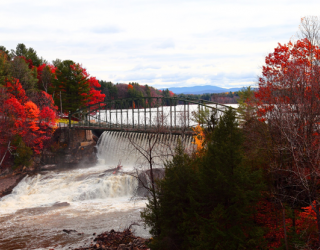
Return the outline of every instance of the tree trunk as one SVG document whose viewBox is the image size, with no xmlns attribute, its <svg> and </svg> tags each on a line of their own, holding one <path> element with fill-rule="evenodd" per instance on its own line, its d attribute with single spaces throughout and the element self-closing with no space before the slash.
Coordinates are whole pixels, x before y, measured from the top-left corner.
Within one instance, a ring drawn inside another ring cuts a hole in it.
<svg viewBox="0 0 320 250">
<path fill-rule="evenodd" d="M 293 207 L 292 209 L 292 214 L 293 218 L 292 216 L 292 222 L 293 232 L 296 233 L 296 224 L 295 211 Z"/>
<path fill-rule="evenodd" d="M 286 250 L 290 249 L 288 248 L 287 233 L 286 229 L 285 214 L 285 208 L 284 208 L 282 203 L 280 200 L 280 203 L 282 207 L 282 213 L 283 221 L 284 237 Z"/>
<path fill-rule="evenodd" d="M 0 165 L 1 167 L 3 160 L 4 160 L 7 153 L 9 149 L 11 141 L 9 141 L 7 148 L 7 149 L 4 154 L 4 155 L 1 160 Z"/>
<path fill-rule="evenodd" d="M 61 112 L 61 116 L 62 114 L 62 103 L 61 94 L 61 90 L 60 92 L 60 102 Z"/>
<path fill-rule="evenodd" d="M 316 205 L 316 214 L 317 220 L 318 234 L 318 241 L 319 241 L 318 243 L 320 248 L 320 218 L 319 207 L 320 209 L 318 202 Z"/>
</svg>

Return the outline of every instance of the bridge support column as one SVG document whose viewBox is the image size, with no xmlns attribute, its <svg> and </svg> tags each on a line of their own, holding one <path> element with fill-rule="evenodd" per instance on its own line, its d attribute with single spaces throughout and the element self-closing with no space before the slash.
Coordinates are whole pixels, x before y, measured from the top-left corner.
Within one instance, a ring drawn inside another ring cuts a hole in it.
<svg viewBox="0 0 320 250">
<path fill-rule="evenodd" d="M 126 103 L 127 117 L 127 129 L 128 127 L 129 122 L 128 124 L 129 116 L 129 101 L 124 102 Z"/>
<path fill-rule="evenodd" d="M 139 104 L 139 100 L 137 100 L 138 106 L 138 130 L 140 127 L 140 115 Z"/>
<path fill-rule="evenodd" d="M 172 130 L 172 99 L 169 99 L 170 107 L 170 126 Z"/>
<path fill-rule="evenodd" d="M 184 104 L 184 116 L 183 114 L 184 122 L 184 127 L 186 127 L 186 102 L 184 101 L 183 100 Z"/>
<path fill-rule="evenodd" d="M 157 103 L 157 127 L 159 127 L 159 109 L 158 102 L 158 98 L 156 99 Z"/>
<path fill-rule="evenodd" d="M 134 105 L 134 101 L 132 98 L 132 124 L 134 129 L 134 109 L 135 103 Z"/>
<path fill-rule="evenodd" d="M 144 119 L 145 127 L 144 125 L 146 131 L 146 100 L 145 98 L 144 109 Z"/>
<path fill-rule="evenodd" d="M 121 108 L 120 106 L 121 110 L 120 108 L 121 115 L 121 119 L 120 122 L 121 120 L 120 126 L 121 130 L 122 128 L 122 118 L 123 120 L 122 113 L 123 103 L 121 100 L 120 104 Z"/>
<path fill-rule="evenodd" d="M 176 123 L 177 116 L 176 113 L 176 104 L 174 101 L 174 120 L 175 130 L 177 126 Z"/>
</svg>

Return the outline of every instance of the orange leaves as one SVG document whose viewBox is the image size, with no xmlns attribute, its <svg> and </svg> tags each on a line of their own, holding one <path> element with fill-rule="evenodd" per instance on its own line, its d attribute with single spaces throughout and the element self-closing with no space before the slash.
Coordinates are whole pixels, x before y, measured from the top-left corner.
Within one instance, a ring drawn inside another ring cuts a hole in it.
<svg viewBox="0 0 320 250">
<path fill-rule="evenodd" d="M 36 104 L 35 104 L 31 101 L 27 101 L 29 102 L 26 102 L 24 106 L 25 108 L 26 116 L 28 119 L 37 120 L 40 112 Z"/>
<path fill-rule="evenodd" d="M 43 147 L 43 142 L 53 133 L 56 120 L 56 114 L 52 96 L 43 91 L 37 92 L 32 95 L 30 100 L 26 95 L 24 90 L 18 80 L 14 79 L 7 82 L 4 89 L 2 89 L 1 96 L 2 105 L 0 105 L 0 117 L 1 121 L 0 128 L 3 132 L 1 135 L 3 141 L 7 142 L 13 139 L 17 135 L 21 136 L 24 142 L 28 145 L 38 154 Z M 0 151 L 2 145 L 0 143 Z"/>
<path fill-rule="evenodd" d="M 298 218 L 296 222 L 296 226 L 297 232 L 303 234 L 308 240 L 308 245 L 311 246 L 315 246 L 317 245 L 318 237 L 317 216 L 315 211 L 313 210 L 316 209 L 316 203 L 317 202 L 313 201 L 312 206 L 302 207 L 303 211 L 298 214 Z"/>
<path fill-rule="evenodd" d="M 196 155 L 200 156 L 201 155 L 202 155 L 204 147 L 204 143 L 205 139 L 204 129 L 198 124 L 195 128 L 192 128 L 193 130 L 196 134 L 197 135 L 193 136 L 194 140 L 193 144 L 195 144 L 197 146 L 197 150 Z"/>
<path fill-rule="evenodd" d="M 282 105 L 283 104 L 298 104 L 308 105 L 311 99 L 320 92 L 319 82 L 320 68 L 313 62 L 320 58 L 320 51 L 318 47 L 312 45 L 308 39 L 302 39 L 294 43 L 290 42 L 283 45 L 279 43 L 272 54 L 271 52 L 265 59 L 265 64 L 262 69 L 262 77 L 259 78 L 259 89 L 255 95 L 261 105 L 266 104 Z M 260 108 L 258 112 L 258 117 L 267 116 L 274 112 L 274 110 L 262 110 L 265 108 Z M 320 103 L 318 105 L 320 109 Z"/>
<path fill-rule="evenodd" d="M 29 124 L 29 129 L 34 132 L 38 130 L 39 130 L 38 122 L 39 114 L 40 112 L 38 108 L 32 101 L 29 101 L 24 104 L 25 110 L 27 121 Z"/>
<path fill-rule="evenodd" d="M 24 103 L 27 99 L 25 91 L 22 87 L 22 86 L 18 79 L 13 79 L 11 80 L 6 82 L 5 88 L 6 87 L 9 94 L 10 95 L 16 98 L 19 102 Z"/>
<path fill-rule="evenodd" d="M 4 101 L 4 102 L 0 107 L 0 113 L 5 117 L 1 117 L 4 122 L 7 122 L 8 127 L 2 132 L 7 132 L 21 135 L 22 133 L 22 129 L 24 125 L 25 119 L 26 118 L 24 106 L 14 97 L 12 97 L 8 99 Z M 4 125 L 6 124 L 1 124 Z"/>
<path fill-rule="evenodd" d="M 133 85 L 129 84 L 128 85 L 128 90 L 131 89 L 133 89 Z"/>
</svg>

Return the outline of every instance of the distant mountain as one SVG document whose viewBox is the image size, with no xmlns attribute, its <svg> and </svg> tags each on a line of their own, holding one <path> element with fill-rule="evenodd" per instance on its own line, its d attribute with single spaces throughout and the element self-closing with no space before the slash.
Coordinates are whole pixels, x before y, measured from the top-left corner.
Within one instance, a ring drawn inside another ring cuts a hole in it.
<svg viewBox="0 0 320 250">
<path fill-rule="evenodd" d="M 232 92 L 238 91 L 242 89 L 243 88 L 232 88 L 228 89 L 215 86 L 207 85 L 203 86 L 184 87 L 168 88 L 171 91 L 176 94 L 196 94 L 215 93 Z"/>
</svg>

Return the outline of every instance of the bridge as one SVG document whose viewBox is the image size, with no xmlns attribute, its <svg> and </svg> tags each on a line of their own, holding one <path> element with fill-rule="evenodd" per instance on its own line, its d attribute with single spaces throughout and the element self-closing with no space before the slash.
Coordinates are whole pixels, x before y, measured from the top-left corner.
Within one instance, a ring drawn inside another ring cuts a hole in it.
<svg viewBox="0 0 320 250">
<path fill-rule="evenodd" d="M 156 132 L 178 134 L 185 133 L 189 134 L 193 132 L 192 128 L 199 123 L 203 123 L 202 119 L 196 118 L 196 114 L 213 114 L 218 117 L 227 110 L 229 106 L 205 100 L 198 100 L 185 98 L 171 97 L 142 97 L 138 98 L 128 98 L 113 100 L 109 100 L 79 109 L 69 114 L 69 129 L 98 130 L 123 131 L 142 132 Z"/>
</svg>

